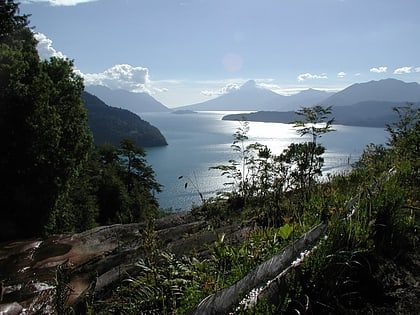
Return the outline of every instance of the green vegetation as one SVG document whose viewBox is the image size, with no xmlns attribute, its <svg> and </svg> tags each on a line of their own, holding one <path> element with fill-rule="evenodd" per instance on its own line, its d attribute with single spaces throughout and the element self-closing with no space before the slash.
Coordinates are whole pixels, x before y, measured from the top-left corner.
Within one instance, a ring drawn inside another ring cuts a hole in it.
<svg viewBox="0 0 420 315">
<path fill-rule="evenodd" d="M 50 217 L 50 221 L 45 228 L 48 233 L 80 232 L 99 225 L 105 225 L 117 223 L 125 223 L 140 222 L 149 218 L 156 217 L 159 213 L 158 203 L 155 197 L 155 192 L 160 192 L 161 186 L 155 181 L 153 169 L 146 163 L 144 150 L 135 146 L 131 140 L 123 140 L 119 148 L 109 145 L 94 147 L 91 151 L 88 159 L 81 170 L 79 175 L 72 183 L 66 196 L 58 202 L 58 206 Z"/>
<path fill-rule="evenodd" d="M 224 233 L 218 234 L 207 255 L 178 257 L 161 249 L 156 238 L 148 238 L 149 258 L 137 263 L 140 276 L 131 277 L 110 296 L 105 304 L 96 304 L 96 313 L 101 314 L 111 309 L 116 313 L 135 314 L 140 311 L 167 314 L 187 314 L 193 311 L 203 299 L 246 278 L 252 270 L 281 251 L 296 238 L 321 221 L 327 223 L 326 235 L 319 239 L 317 245 L 295 255 L 300 258 L 275 283 L 279 283 L 274 295 L 255 288 L 255 292 L 263 292 L 257 303 L 246 300 L 247 292 L 236 292 L 245 299 L 232 309 L 237 314 L 320 314 L 380 312 L 396 302 L 393 279 L 400 273 L 399 269 L 409 263 L 419 241 L 418 236 L 419 184 L 419 169 L 420 111 L 409 104 L 395 109 L 399 113 L 400 121 L 387 127 L 390 135 L 388 147 L 369 145 L 352 170 L 342 174 L 329 175 L 327 181 L 316 181 L 321 174 L 323 148 L 318 141 L 320 135 L 331 130 L 332 120 L 325 116 L 329 109 L 320 107 L 302 109 L 303 119 L 299 133 L 311 135 L 308 142 L 301 143 L 298 151 L 292 151 L 293 143 L 279 156 L 272 156 L 267 148 L 257 143 L 249 144 L 247 134 L 249 125 L 243 121 L 234 136 L 233 148 L 239 159 L 230 161 L 228 165 L 216 166 L 229 181 L 225 184 L 232 188 L 192 210 L 195 214 L 206 218 L 214 229 L 224 225 L 226 221 L 252 225 L 254 230 L 240 243 L 228 243 Z"/>
<path fill-rule="evenodd" d="M 2 220 L 5 225 L 1 230 L 7 229 L 18 231 L 19 235 L 29 236 L 41 233 L 58 201 L 68 190 L 70 182 L 78 173 L 87 157 L 91 144 L 91 135 L 86 123 L 86 115 L 80 95 L 83 89 L 82 79 L 72 71 L 72 61 L 54 58 L 47 61 L 40 61 L 36 49 L 36 42 L 28 25 L 27 16 L 18 16 L 18 6 L 11 1 L 2 1 L 0 5 L 0 77 L 0 140 L 2 144 L 2 151 L 0 155 L 1 183 L 2 189 L 0 199 L 2 206 Z"/>
<path fill-rule="evenodd" d="M 40 60 L 36 48 L 37 43 L 29 26 L 28 16 L 19 14 L 18 4 L 13 1 L 0 1 L 0 139 L 2 146 L 0 157 L 0 199 L 1 209 L 0 240 L 21 237 L 30 237 L 50 233 L 75 232 L 85 230 L 99 224 L 134 222 L 157 214 L 158 206 L 153 193 L 161 189 L 154 179 L 154 173 L 144 159 L 145 153 L 128 140 L 123 140 L 119 150 L 111 146 L 93 147 L 92 135 L 87 123 L 87 113 L 82 100 L 83 79 L 74 73 L 72 61 L 56 58 L 45 61 Z"/>
</svg>

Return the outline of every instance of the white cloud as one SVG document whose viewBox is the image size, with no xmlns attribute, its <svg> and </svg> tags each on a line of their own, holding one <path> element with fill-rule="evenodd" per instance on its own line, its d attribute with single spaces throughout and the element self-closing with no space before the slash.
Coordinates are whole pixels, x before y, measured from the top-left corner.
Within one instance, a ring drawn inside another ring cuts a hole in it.
<svg viewBox="0 0 420 315">
<path fill-rule="evenodd" d="M 416 72 L 420 72 L 420 67 L 417 67 L 413 70 Z"/>
<path fill-rule="evenodd" d="M 326 74 L 324 73 L 320 75 L 307 73 L 303 73 L 303 74 L 298 75 L 297 79 L 299 80 L 297 81 L 304 81 L 308 79 L 326 79 L 328 78 Z"/>
<path fill-rule="evenodd" d="M 237 83 L 228 83 L 227 85 L 219 89 L 211 90 L 205 90 L 201 91 L 201 94 L 212 97 L 217 96 L 218 96 L 229 93 L 233 91 L 239 90 L 239 89 L 241 85 Z"/>
<path fill-rule="evenodd" d="M 27 3 L 31 3 L 48 2 L 50 5 L 55 6 L 74 6 L 79 4 L 92 2 L 99 1 L 97 0 L 27 0 L 22 2 Z"/>
<path fill-rule="evenodd" d="M 408 66 L 404 67 L 398 68 L 394 70 L 394 74 L 408 74 L 412 72 L 412 67 L 409 67 Z"/>
<path fill-rule="evenodd" d="M 83 75 L 86 85 L 103 85 L 112 89 L 123 89 L 134 92 L 144 92 L 151 93 L 156 90 L 152 88 L 149 76 L 149 69 L 144 67 L 139 66 L 135 67 L 127 64 L 118 64 L 100 73 L 87 73 Z"/>
<path fill-rule="evenodd" d="M 375 73 L 383 73 L 387 72 L 387 69 L 389 69 L 385 66 L 382 66 L 378 67 L 374 67 L 370 69 L 370 72 Z"/>
<path fill-rule="evenodd" d="M 337 76 L 338 78 L 342 78 L 346 76 L 347 74 L 348 73 L 342 71 L 338 73 Z"/>
<path fill-rule="evenodd" d="M 56 50 L 52 45 L 52 40 L 48 38 L 45 34 L 41 33 L 35 33 L 34 36 L 35 38 L 38 42 L 37 47 L 38 53 L 41 59 L 48 59 L 52 57 L 65 58 L 67 57 L 61 52 Z"/>
</svg>

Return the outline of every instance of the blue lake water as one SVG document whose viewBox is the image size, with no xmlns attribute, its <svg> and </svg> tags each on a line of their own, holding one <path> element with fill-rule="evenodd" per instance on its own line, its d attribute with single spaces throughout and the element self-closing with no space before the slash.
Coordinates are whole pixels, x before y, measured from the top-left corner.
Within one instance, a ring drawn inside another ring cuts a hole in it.
<svg viewBox="0 0 420 315">
<path fill-rule="evenodd" d="M 145 113 L 139 114 L 142 118 L 161 130 L 169 145 L 164 147 L 147 148 L 147 161 L 154 169 L 157 181 L 164 186 L 162 192 L 157 195 L 161 208 L 176 210 L 189 210 L 192 205 L 201 203 L 197 189 L 206 197 L 211 196 L 224 188 L 223 184 L 226 180 L 218 170 L 209 170 L 209 167 L 221 164 L 228 164 L 229 160 L 238 158 L 230 147 L 233 141 L 233 135 L 239 126 L 238 122 L 220 120 L 227 112 L 200 112 L 188 114 L 158 113 Z M 378 144 L 385 143 L 387 135 L 383 128 L 371 128 L 335 125 L 333 127 L 336 131 L 323 136 L 320 141 L 326 148 L 324 173 L 331 172 L 336 172 L 348 167 L 348 162 L 355 162 L 358 158 L 367 144 L 372 143 Z M 248 134 L 250 143 L 258 142 L 267 145 L 274 154 L 278 154 L 292 142 L 303 141 L 290 124 L 250 122 L 250 130 Z M 184 176 L 180 181 L 179 176 Z M 188 187 L 183 186 L 188 182 Z"/>
</svg>

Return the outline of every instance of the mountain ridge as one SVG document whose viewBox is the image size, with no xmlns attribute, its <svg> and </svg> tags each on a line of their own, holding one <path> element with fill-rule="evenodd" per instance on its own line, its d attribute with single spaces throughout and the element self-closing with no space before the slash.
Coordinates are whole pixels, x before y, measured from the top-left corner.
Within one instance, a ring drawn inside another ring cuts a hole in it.
<svg viewBox="0 0 420 315">
<path fill-rule="evenodd" d="M 408 83 L 394 79 L 386 79 L 377 81 L 371 81 L 363 83 L 356 83 L 329 97 L 319 103 L 319 105 L 326 106 L 332 106 L 332 115 L 335 119 L 337 124 L 374 127 L 385 127 L 386 123 L 390 123 L 397 117 L 393 110 L 394 107 L 403 106 L 408 103 L 413 103 L 418 107 L 420 103 L 420 84 L 414 82 Z M 272 111 L 262 110 L 255 113 L 231 115 L 227 115 L 222 119 L 229 120 L 239 120 L 243 117 L 249 121 L 278 122 L 287 123 L 298 119 L 297 115 L 292 111 Z"/>
<path fill-rule="evenodd" d="M 151 112 L 166 112 L 170 111 L 170 109 L 147 93 L 144 92 L 140 93 L 130 92 L 126 90 L 120 89 L 111 89 L 102 85 L 90 85 L 84 88 L 89 93 L 96 96 L 102 100 L 107 104 L 113 107 L 126 109 L 134 113 Z"/>
<path fill-rule="evenodd" d="M 248 80 L 238 89 L 204 102 L 178 107 L 177 109 L 200 111 L 200 110 L 204 110 L 208 111 L 215 110 L 221 111 L 226 110 L 231 110 L 235 111 L 242 110 L 246 111 L 253 110 L 293 110 L 299 108 L 302 102 L 307 106 L 313 105 L 330 95 L 328 92 L 313 89 L 309 89 L 290 96 L 285 96 L 274 92 L 268 89 L 258 86 L 254 80 Z"/>
<path fill-rule="evenodd" d="M 356 83 L 336 93 L 323 101 L 323 105 L 330 106 L 330 105 L 337 106 L 344 106 L 367 101 L 401 102 L 415 102 L 420 101 L 420 84 L 413 82 L 406 82 L 391 78 L 375 81 L 374 80 L 362 83 Z"/>
<path fill-rule="evenodd" d="M 289 96 L 279 94 L 258 85 L 255 80 L 248 80 L 240 87 L 210 100 L 194 104 L 176 107 L 175 110 L 205 111 L 294 111 L 302 107 L 310 107 L 318 104 L 328 106 L 346 106 L 368 101 L 396 102 L 395 103 L 420 101 L 420 84 L 413 82 L 406 82 L 391 78 L 375 81 L 371 81 L 353 84 L 335 93 L 310 88 Z M 122 90 L 112 90 L 104 86 L 92 85 L 87 87 L 86 91 L 97 96 L 111 106 L 127 109 L 134 113 L 149 112 L 171 112 L 174 108 L 167 107 L 146 93 L 135 93 Z"/>
<path fill-rule="evenodd" d="M 150 147 L 167 145 L 167 141 L 158 128 L 154 127 L 148 122 L 143 120 L 137 115 L 128 110 L 110 106 L 96 96 L 84 91 L 82 97 L 88 116 L 88 124 L 93 134 L 95 145 L 102 145 L 108 143 L 113 145 L 119 147 L 121 140 L 126 138 L 133 140 L 136 145 L 140 147 Z"/>
</svg>

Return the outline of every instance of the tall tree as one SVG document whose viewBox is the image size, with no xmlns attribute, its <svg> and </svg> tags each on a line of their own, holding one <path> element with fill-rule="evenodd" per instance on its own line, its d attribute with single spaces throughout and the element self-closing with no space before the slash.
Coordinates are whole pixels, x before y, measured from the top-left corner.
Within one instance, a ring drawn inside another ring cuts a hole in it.
<svg viewBox="0 0 420 315">
<path fill-rule="evenodd" d="M 76 176 L 90 149 L 92 140 L 87 124 L 87 116 L 82 102 L 83 80 L 73 72 L 73 63 L 68 60 L 53 58 L 48 61 L 41 61 L 36 50 L 36 41 L 29 27 L 28 15 L 19 15 L 18 5 L 12 1 L 0 1 L 0 140 L 2 144 L 0 155 L 0 198 L 2 223 L 10 228 L 9 232 L 2 225 L 0 238 L 11 237 L 10 232 L 15 231 L 18 236 L 36 235 L 42 233 L 45 225 L 55 210 L 58 199 L 67 192 L 70 180 Z"/>
<path fill-rule="evenodd" d="M 334 119 L 329 117 L 331 114 L 331 106 L 325 107 L 318 105 L 313 107 L 305 107 L 295 112 L 304 119 L 296 121 L 294 127 L 298 128 L 297 131 L 302 137 L 308 135 L 311 137 L 310 141 L 297 144 L 293 143 L 284 151 L 283 156 L 286 162 L 296 165 L 295 169 L 290 173 L 295 182 L 295 187 L 301 190 L 305 197 L 308 198 L 312 185 L 317 176 L 322 175 L 321 171 L 324 161 L 322 156 L 326 149 L 317 141 L 326 133 L 333 131 L 332 126 Z"/>
<path fill-rule="evenodd" d="M 100 224 L 125 223 L 138 222 L 146 218 L 157 214 L 158 206 L 154 193 L 161 191 L 161 186 L 155 181 L 153 169 L 146 163 L 144 150 L 135 146 L 133 141 L 124 139 L 119 149 L 109 145 L 98 147 L 97 151 L 99 156 L 99 169 L 97 173 L 99 174 L 97 193 L 97 199 L 99 207 L 99 215 L 98 220 Z"/>
</svg>

